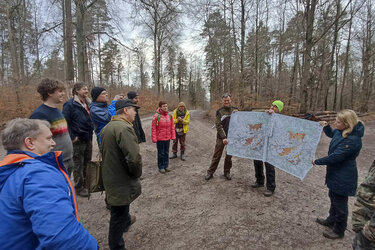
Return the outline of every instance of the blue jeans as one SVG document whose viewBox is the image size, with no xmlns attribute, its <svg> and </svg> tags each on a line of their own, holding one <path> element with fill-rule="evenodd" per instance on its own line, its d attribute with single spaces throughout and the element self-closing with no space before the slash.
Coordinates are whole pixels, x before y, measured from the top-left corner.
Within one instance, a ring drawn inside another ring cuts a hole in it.
<svg viewBox="0 0 375 250">
<path fill-rule="evenodd" d="M 168 168 L 169 162 L 169 152 L 170 140 L 166 141 L 157 141 L 157 145 L 158 157 L 158 168 L 160 169 L 164 169 Z"/>
</svg>

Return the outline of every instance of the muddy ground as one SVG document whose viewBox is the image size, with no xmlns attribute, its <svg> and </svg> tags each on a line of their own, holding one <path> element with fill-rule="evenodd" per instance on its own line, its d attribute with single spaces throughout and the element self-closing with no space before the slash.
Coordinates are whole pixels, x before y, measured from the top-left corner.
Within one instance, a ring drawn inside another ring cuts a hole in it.
<svg viewBox="0 0 375 250">
<path fill-rule="evenodd" d="M 320 249 L 351 249 L 351 244 L 354 234 L 351 230 L 351 210 L 354 200 L 352 196 L 349 201 L 349 211 L 348 229 L 344 238 L 339 240 L 330 240 L 323 237 L 324 227 L 315 223 L 316 217 L 327 217 L 329 206 L 328 189 L 324 184 L 325 166 L 316 166 L 308 174 L 303 182 L 296 178 L 276 168 L 276 192 L 271 198 L 263 196 L 264 189 L 253 190 L 250 186 L 254 180 L 254 171 L 252 161 L 233 157 L 232 180 L 228 181 L 223 178 L 223 162 L 221 162 L 213 178 L 207 182 L 204 178 L 213 153 L 217 130 L 212 129 L 212 123 L 203 118 L 203 112 L 193 111 L 191 117 L 190 131 L 187 136 L 186 162 L 176 159 L 170 161 L 171 172 L 164 175 L 159 173 L 157 167 L 156 145 L 150 141 L 151 119 L 142 120 L 147 142 L 140 145 L 143 159 L 142 195 L 131 204 L 130 212 L 137 216 L 137 220 L 128 233 L 124 234 L 127 249 Z M 96 192 L 89 200 L 79 197 L 79 211 L 81 220 L 85 228 L 97 239 L 101 249 L 108 249 L 107 238 L 108 234 L 109 212 L 105 207 L 104 196 Z M 357 160 L 359 172 L 359 182 L 364 178 L 374 158 L 375 121 L 366 122 L 366 130 L 361 153 Z M 330 139 L 323 135 L 317 151 L 317 158 L 326 156 Z"/>
</svg>

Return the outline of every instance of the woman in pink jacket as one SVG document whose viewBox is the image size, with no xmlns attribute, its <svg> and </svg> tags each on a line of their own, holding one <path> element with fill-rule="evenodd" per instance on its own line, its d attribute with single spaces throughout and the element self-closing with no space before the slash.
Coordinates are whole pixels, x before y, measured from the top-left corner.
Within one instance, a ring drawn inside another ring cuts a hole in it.
<svg viewBox="0 0 375 250">
<path fill-rule="evenodd" d="M 175 135 L 173 118 L 171 116 L 168 111 L 168 104 L 164 101 L 159 101 L 159 107 L 156 113 L 153 118 L 152 123 L 151 136 L 152 134 L 152 142 L 157 144 L 158 158 L 158 164 L 159 172 L 163 174 L 170 171 L 168 168 L 169 160 L 169 152 L 170 140 L 176 140 Z"/>
</svg>

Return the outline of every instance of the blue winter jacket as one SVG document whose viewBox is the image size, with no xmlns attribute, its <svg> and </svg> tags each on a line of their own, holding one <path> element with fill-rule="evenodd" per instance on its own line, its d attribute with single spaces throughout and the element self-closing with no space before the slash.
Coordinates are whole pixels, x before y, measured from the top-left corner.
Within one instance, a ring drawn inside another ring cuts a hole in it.
<svg viewBox="0 0 375 250">
<path fill-rule="evenodd" d="M 50 152 L 41 156 L 29 152 L 16 150 L 8 152 L 8 154 L 0 164 L 0 249 L 7 249 L 98 249 L 97 242 L 79 222 L 74 189 L 71 184 L 65 168 L 62 162 L 61 152 Z"/>
<path fill-rule="evenodd" d="M 328 187 L 332 192 L 345 196 L 354 196 L 357 188 L 358 174 L 356 163 L 356 159 L 362 147 L 362 143 L 361 139 L 364 134 L 364 126 L 360 121 L 354 128 L 352 132 L 345 138 L 342 135 L 342 131 L 336 129 L 332 129 L 329 125 L 325 126 L 323 130 L 328 137 L 332 138 L 329 148 L 328 156 L 315 160 L 315 164 L 320 165 L 327 165 L 326 178 L 326 183 Z"/>
<path fill-rule="evenodd" d="M 93 101 L 90 106 L 90 113 L 94 126 L 94 130 L 96 134 L 99 146 L 101 141 L 100 136 L 100 131 L 106 126 L 108 122 L 110 122 L 112 116 L 111 115 L 109 110 L 115 108 L 111 106 L 113 105 L 114 107 L 114 104 L 110 104 L 112 105 L 110 106 L 107 105 L 107 103 L 99 102 L 95 102 Z"/>
<path fill-rule="evenodd" d="M 62 112 L 68 124 L 68 128 L 70 136 L 73 141 L 77 136 L 80 141 L 91 141 L 93 132 L 93 124 L 90 116 L 86 109 L 79 103 L 72 98 L 63 105 L 63 110 Z"/>
</svg>

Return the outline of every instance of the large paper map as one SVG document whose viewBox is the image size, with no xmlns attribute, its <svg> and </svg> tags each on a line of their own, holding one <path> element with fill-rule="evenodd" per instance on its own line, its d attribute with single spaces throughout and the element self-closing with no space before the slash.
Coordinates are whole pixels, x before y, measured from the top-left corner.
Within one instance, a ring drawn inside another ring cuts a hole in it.
<svg viewBox="0 0 375 250">
<path fill-rule="evenodd" d="M 227 154 L 244 158 L 260 160 L 268 162 L 278 168 L 303 180 L 308 172 L 312 167 L 312 160 L 314 159 L 317 146 L 320 140 L 322 129 L 319 123 L 293 117 L 277 114 L 268 114 L 264 112 L 235 112 L 231 117 L 228 134 Z"/>
</svg>

